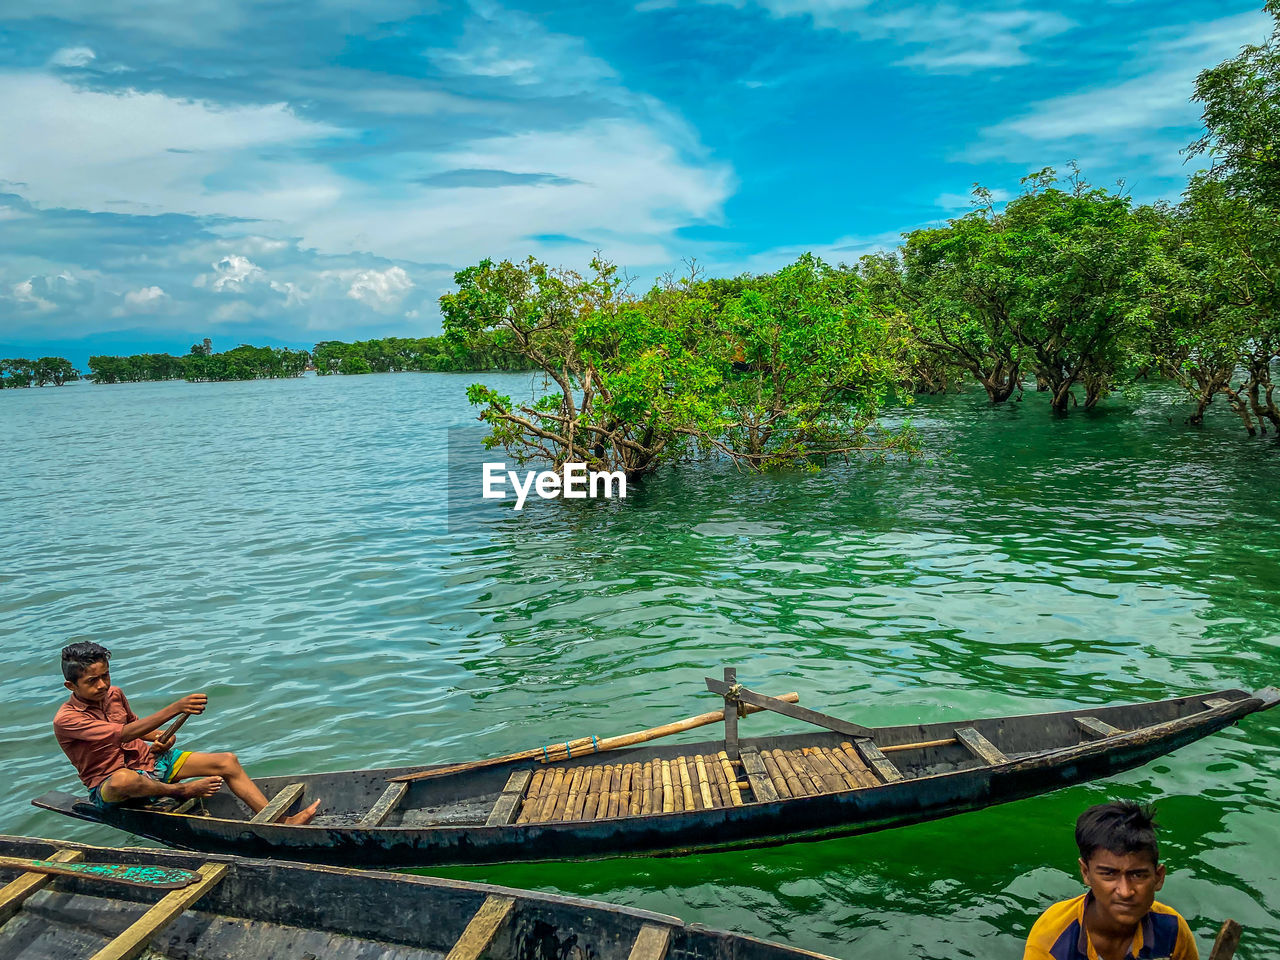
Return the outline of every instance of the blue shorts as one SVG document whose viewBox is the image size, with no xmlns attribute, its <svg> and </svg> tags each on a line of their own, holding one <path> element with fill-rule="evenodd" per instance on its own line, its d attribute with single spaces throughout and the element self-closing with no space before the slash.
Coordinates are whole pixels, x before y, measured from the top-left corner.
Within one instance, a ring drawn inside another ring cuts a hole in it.
<svg viewBox="0 0 1280 960">
<path fill-rule="evenodd" d="M 159 782 L 170 783 L 176 779 L 180 770 L 191 754 L 191 750 L 176 752 L 170 749 L 156 758 L 155 770 L 135 770 L 135 772 Z M 119 805 L 123 801 L 115 802 L 107 801 L 102 797 L 100 786 L 92 789 L 89 794 L 89 799 L 95 806 L 104 809 Z"/>
</svg>

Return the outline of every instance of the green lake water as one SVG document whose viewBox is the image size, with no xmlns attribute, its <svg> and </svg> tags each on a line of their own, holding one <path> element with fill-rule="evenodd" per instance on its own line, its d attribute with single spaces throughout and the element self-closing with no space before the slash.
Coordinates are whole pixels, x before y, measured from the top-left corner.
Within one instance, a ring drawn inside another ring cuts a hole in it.
<svg viewBox="0 0 1280 960">
<path fill-rule="evenodd" d="M 473 759 L 579 735 L 621 733 L 716 708 L 701 679 L 733 663 L 744 682 L 764 692 L 799 691 L 803 704 L 870 725 L 1030 712 L 1280 683 L 1280 451 L 1273 440 L 1249 440 L 1219 411 L 1201 431 L 1179 425 L 1184 412 L 1154 391 L 1054 421 L 1040 396 L 992 409 L 976 394 L 921 400 L 913 413 L 930 455 L 919 462 L 833 469 L 820 474 L 751 477 L 706 467 L 652 479 L 622 504 L 542 504 L 520 516 L 496 507 L 464 530 L 446 526 L 446 428 L 471 420 L 463 389 L 477 376 L 397 375 L 229 384 L 84 385 L 0 393 L 0 762 L 0 832 L 122 843 L 124 835 L 30 808 L 31 796 L 76 782 L 51 735 L 50 718 L 64 696 L 56 661 L 62 643 L 93 638 L 115 651 L 113 674 L 141 715 L 196 689 L 210 693 L 210 711 L 184 727 L 185 747 L 237 750 L 252 774 Z M 1280 710 L 1262 714 L 1125 776 L 942 821 L 863 837 L 693 857 L 452 868 L 442 874 L 623 902 L 844 957 L 1019 958 L 1028 927 L 1049 902 L 1079 893 L 1071 826 L 1083 807 L 1112 797 L 1158 802 L 1169 878 L 1161 898 L 1186 914 L 1205 954 L 1220 920 L 1233 916 L 1247 928 L 1239 958 L 1280 955 Z M 744 733 L 798 729 L 790 720 L 757 716 L 744 721 Z M 528 375 L 483 378 L 517 394 L 530 388 Z"/>
</svg>

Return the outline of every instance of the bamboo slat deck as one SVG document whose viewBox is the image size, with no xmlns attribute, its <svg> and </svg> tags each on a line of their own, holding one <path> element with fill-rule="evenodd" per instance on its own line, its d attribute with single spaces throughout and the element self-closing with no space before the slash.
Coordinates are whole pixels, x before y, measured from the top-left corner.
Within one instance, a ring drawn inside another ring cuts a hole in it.
<svg viewBox="0 0 1280 960">
<path fill-rule="evenodd" d="M 538 770 L 531 773 L 528 790 L 521 800 L 516 824 L 603 820 L 740 806 L 759 799 L 741 778 L 741 761 L 731 761 L 724 751 L 625 764 L 604 764 L 567 770 L 563 768 Z M 809 747 L 793 750 L 763 750 L 758 755 L 779 798 L 793 798 L 876 787 L 882 782 L 848 741 L 838 747 Z"/>
</svg>

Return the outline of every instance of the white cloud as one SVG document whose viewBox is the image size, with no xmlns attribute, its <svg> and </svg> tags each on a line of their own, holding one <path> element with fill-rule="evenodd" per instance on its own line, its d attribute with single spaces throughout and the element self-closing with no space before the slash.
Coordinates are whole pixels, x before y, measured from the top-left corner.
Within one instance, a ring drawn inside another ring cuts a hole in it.
<svg viewBox="0 0 1280 960">
<path fill-rule="evenodd" d="M 876 18 L 872 31 L 905 44 L 922 45 L 922 49 L 898 62 L 903 65 L 923 68 L 928 71 L 947 73 L 1016 66 L 1032 62 L 1026 49 L 1038 42 L 1068 31 L 1075 26 L 1075 22 L 1054 11 L 1012 10 L 974 10 L 943 5 L 934 9 L 918 6 Z"/>
<path fill-rule="evenodd" d="M 0 155 L 0 179 L 25 182 L 24 196 L 40 204 L 95 211 L 178 212 L 284 218 L 311 210 L 337 196 L 337 178 L 318 165 L 281 160 L 264 165 L 255 153 L 262 148 L 304 144 L 340 133 L 330 126 L 300 119 L 284 104 L 231 107 L 135 91 L 113 94 L 78 88 L 63 80 L 40 72 L 1 72 L 0 129 L 23 130 L 24 136 L 7 141 Z M 210 187 L 210 181 L 233 169 L 237 174 L 222 187 Z"/>
<path fill-rule="evenodd" d="M 238 254 L 229 254 L 214 262 L 212 266 L 214 270 L 214 274 L 203 274 L 197 277 L 194 283 L 196 287 L 208 287 L 217 292 L 242 293 L 251 285 L 267 281 L 265 271 L 246 257 Z"/>
<path fill-rule="evenodd" d="M 10 290 L 11 299 L 17 302 L 21 308 L 42 313 L 49 313 L 70 306 L 83 305 L 92 299 L 94 292 L 92 284 L 76 277 L 68 271 L 55 274 L 35 275 L 11 285 Z"/>
<path fill-rule="evenodd" d="M 388 202 L 348 205 L 306 226 L 304 241 L 323 250 L 363 244 L 381 254 L 427 262 L 463 264 L 488 256 L 564 256 L 564 245 L 537 239 L 546 234 L 580 239 L 585 261 L 596 246 L 618 261 L 633 266 L 669 263 L 678 257 L 671 248 L 674 231 L 692 222 L 718 222 L 735 182 L 731 169 L 720 163 L 690 161 L 675 144 L 689 134 L 670 119 L 660 128 L 628 119 L 594 121 L 570 130 L 524 133 L 461 144 L 447 153 L 421 157 L 417 165 L 424 173 L 455 169 L 499 169 L 518 174 L 551 173 L 570 182 L 550 190 L 534 182 L 493 188 L 456 187 L 416 188 Z"/>
<path fill-rule="evenodd" d="M 601 87 L 615 80 L 618 75 L 608 63 L 590 54 L 582 38 L 549 31 L 528 14 L 501 7 L 492 0 L 472 0 L 470 17 L 461 36 L 445 47 L 427 49 L 424 53 L 439 68 L 450 74 L 506 79 L 519 87 L 536 88 L 561 95 L 580 92 L 603 93 Z"/>
<path fill-rule="evenodd" d="M 1116 156 L 1149 158 L 1148 170 L 1170 177 L 1186 172 L 1177 151 L 1187 142 L 1186 128 L 1196 124 L 1200 109 L 1190 101 L 1198 72 L 1236 53 L 1243 44 L 1259 42 L 1270 33 L 1271 20 L 1265 14 L 1252 12 L 1153 33 L 1124 71 L 1133 75 L 1116 83 L 1046 99 L 1032 104 L 1030 110 L 982 130 L 983 140 L 969 158 L 997 158 L 1038 163 L 1048 150 L 1079 158 L 1087 172 L 1093 161 L 1116 160 Z"/>
<path fill-rule="evenodd" d="M 376 309 L 383 309 L 399 305 L 408 291 L 414 287 L 414 283 L 400 266 L 393 266 L 383 271 L 369 270 L 360 272 L 353 280 L 346 294 L 348 298 L 358 300 Z"/>
<path fill-rule="evenodd" d="M 155 285 L 127 292 L 124 297 L 125 306 L 141 309 L 149 309 L 169 297 L 161 287 Z"/>
<path fill-rule="evenodd" d="M 32 305 L 40 312 L 48 312 L 57 308 L 54 303 L 41 297 L 35 293 L 33 280 L 26 280 L 13 285 L 12 290 L 13 299 L 20 303 Z"/>
<path fill-rule="evenodd" d="M 77 46 L 58 49 L 49 60 L 50 65 L 58 67 L 76 68 L 86 66 L 96 58 L 94 51 L 87 46 Z"/>
<path fill-rule="evenodd" d="M 776 19 L 805 18 L 816 28 L 840 31 L 870 42 L 889 41 L 913 52 L 899 60 L 896 64 L 936 73 L 966 73 L 978 70 L 1016 66 L 1031 62 L 1027 47 L 1073 28 L 1076 22 L 1053 10 L 981 9 L 972 4 L 964 6 L 919 3 L 882 13 L 868 0 L 697 0 L 705 4 L 727 5 L 738 9 L 754 5 Z M 674 4 L 665 2 L 645 2 L 636 6 L 639 12 L 662 9 Z"/>
<path fill-rule="evenodd" d="M 114 318 L 162 313 L 172 303 L 172 299 L 160 286 L 152 285 L 125 292 L 121 301 L 110 313 Z"/>
</svg>

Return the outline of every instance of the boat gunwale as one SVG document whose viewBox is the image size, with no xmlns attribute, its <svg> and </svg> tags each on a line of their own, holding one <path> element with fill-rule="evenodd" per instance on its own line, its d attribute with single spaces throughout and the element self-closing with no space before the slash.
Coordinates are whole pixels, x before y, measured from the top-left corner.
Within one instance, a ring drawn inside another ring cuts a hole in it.
<svg viewBox="0 0 1280 960">
<path fill-rule="evenodd" d="M 859 788 L 692 811 L 674 811 L 613 818 L 510 824 L 445 824 L 416 826 L 296 825 L 277 823 L 255 824 L 242 831 L 271 843 L 323 833 L 355 840 L 427 836 L 464 838 L 475 834 L 487 838 L 552 836 L 581 831 L 584 825 L 664 825 L 697 814 L 701 822 L 730 822 L 775 814 L 781 810 L 815 808 L 834 801 L 842 805 L 855 795 L 909 793 L 914 787 L 945 781 L 967 784 L 970 779 L 989 779 L 994 775 L 1014 775 L 1039 768 L 1052 769 L 1112 752 L 1117 748 L 1149 740 L 1161 741 L 1189 729 L 1213 726 L 1206 736 L 1246 715 L 1275 704 L 1274 687 L 1252 694 L 1240 689 L 1213 691 L 1164 700 L 1112 705 L 1091 705 L 1047 713 L 947 721 L 948 726 L 1041 718 L 1075 716 L 1088 709 L 1113 710 L 1159 706 L 1233 695 L 1229 702 L 1104 738 L 1055 748 L 995 764 L 983 764 Z M 249 820 L 168 813 L 132 808 L 127 813 L 143 821 L 125 827 L 163 843 L 181 843 L 138 828 L 165 823 L 164 817 L 179 817 L 194 828 L 194 833 L 219 841 L 215 831 L 198 830 L 201 825 L 249 827 Z M 73 809 L 84 802 L 71 794 L 52 791 L 32 802 L 39 807 L 120 828 L 119 823 Z M 324 778 L 398 772 L 403 767 L 303 775 Z M 839 823 L 807 828 L 792 835 L 798 839 L 841 830 L 845 825 Z M 768 844 L 771 835 L 725 842 L 727 848 Z M 621 756 L 647 749 L 642 745 L 608 752 Z M 682 749 L 715 745 L 719 740 L 679 745 Z M 928 725 L 916 724 L 875 730 L 913 730 Z M 672 849 L 715 849 L 715 845 L 696 844 Z M 743 738 L 744 746 L 778 737 Z M 787 737 L 832 736 L 828 730 Z M 528 761 L 512 761 L 491 769 L 505 769 Z M 660 854 L 659 849 L 634 852 Z M 63 805 L 56 801 L 65 798 L 71 801 Z M 300 779 L 279 776 L 273 780 Z"/>
</svg>

